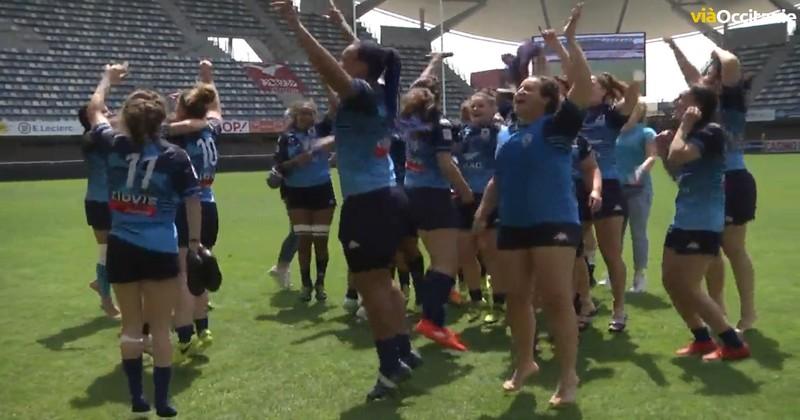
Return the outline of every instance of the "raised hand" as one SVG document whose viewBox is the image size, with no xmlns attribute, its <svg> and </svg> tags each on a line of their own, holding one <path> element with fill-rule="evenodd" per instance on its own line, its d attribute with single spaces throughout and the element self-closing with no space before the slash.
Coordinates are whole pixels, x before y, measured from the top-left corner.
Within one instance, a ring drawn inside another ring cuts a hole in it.
<svg viewBox="0 0 800 420">
<path fill-rule="evenodd" d="M 127 76 L 129 66 L 127 61 L 121 64 L 107 64 L 104 69 L 105 74 L 108 78 L 111 85 L 119 84 L 123 78 Z"/>
<path fill-rule="evenodd" d="M 676 46 L 676 44 L 674 40 L 671 36 L 667 36 L 662 38 L 663 42 L 665 42 L 669 47 L 674 49 Z"/>
<path fill-rule="evenodd" d="M 556 32 L 552 29 L 548 29 L 542 30 L 540 28 L 540 33 L 544 41 L 545 45 L 549 48 L 553 50 L 557 49 L 560 43 L 557 36 Z"/>
<path fill-rule="evenodd" d="M 291 0 L 275 0 L 270 3 L 271 8 L 280 14 L 287 23 L 293 28 L 297 27 L 300 23 L 299 16 Z"/>
<path fill-rule="evenodd" d="M 333 0 L 329 0 L 329 10 L 327 14 L 326 13 L 326 18 L 332 23 L 337 24 L 341 24 L 343 20 L 343 17 L 340 10 L 338 9 Z"/>
<path fill-rule="evenodd" d="M 689 127 L 693 127 L 697 121 L 698 121 L 702 118 L 702 114 L 701 110 L 697 107 L 692 106 L 692 107 L 687 108 L 683 115 L 681 119 L 682 123 L 687 125 Z"/>
<path fill-rule="evenodd" d="M 199 71 L 200 79 L 205 82 L 212 80 L 213 76 L 213 66 L 212 62 L 207 59 L 202 59 L 199 64 Z"/>
<path fill-rule="evenodd" d="M 571 15 L 566 24 L 563 31 L 567 39 L 574 40 L 576 35 L 577 28 L 577 24 L 580 18 L 582 13 L 583 3 L 581 2 L 576 5 L 571 11 Z"/>
</svg>

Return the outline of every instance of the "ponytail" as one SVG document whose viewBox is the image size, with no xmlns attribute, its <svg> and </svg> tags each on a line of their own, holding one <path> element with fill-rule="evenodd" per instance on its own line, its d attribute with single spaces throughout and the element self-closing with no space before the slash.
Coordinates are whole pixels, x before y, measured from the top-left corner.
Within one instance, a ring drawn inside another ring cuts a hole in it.
<svg viewBox="0 0 800 420">
<path fill-rule="evenodd" d="M 382 75 L 384 79 L 384 99 L 387 112 L 387 116 L 390 120 L 394 120 L 397 114 L 400 84 L 400 75 L 402 67 L 401 58 L 397 50 L 390 48 L 384 48 L 373 42 L 365 41 L 358 41 L 358 59 L 366 64 L 368 69 L 367 74 L 367 82 L 374 85 Z"/>
<path fill-rule="evenodd" d="M 401 57 L 396 49 L 390 48 L 386 48 L 384 62 L 385 68 L 384 72 L 385 94 L 384 98 L 388 116 L 392 120 L 396 117 L 398 109 L 398 104 L 400 85 L 400 80 L 402 65 Z"/>
</svg>

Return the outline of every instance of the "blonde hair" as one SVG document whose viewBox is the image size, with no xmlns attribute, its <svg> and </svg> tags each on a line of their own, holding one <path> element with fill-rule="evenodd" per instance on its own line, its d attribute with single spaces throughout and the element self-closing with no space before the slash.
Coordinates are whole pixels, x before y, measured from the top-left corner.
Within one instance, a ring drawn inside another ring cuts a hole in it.
<svg viewBox="0 0 800 420">
<path fill-rule="evenodd" d="M 134 143 L 140 146 L 149 138 L 154 138 L 158 136 L 160 132 L 161 125 L 166 118 L 167 112 L 167 107 L 165 99 L 155 91 L 147 90 L 137 90 L 130 94 L 122 105 L 121 116 L 123 122 L 130 136 Z"/>
<path fill-rule="evenodd" d="M 289 120 L 289 126 L 295 126 L 297 122 L 297 118 L 301 110 L 305 108 L 310 108 L 314 114 L 315 118 L 318 111 L 318 109 L 315 102 L 312 100 L 301 100 L 293 103 L 288 107 L 284 114 L 285 118 Z"/>
<path fill-rule="evenodd" d="M 208 112 L 209 106 L 217 100 L 217 93 L 215 89 L 211 84 L 203 83 L 199 83 L 192 88 L 183 91 L 179 98 L 180 104 L 189 118 L 204 118 Z"/>
</svg>

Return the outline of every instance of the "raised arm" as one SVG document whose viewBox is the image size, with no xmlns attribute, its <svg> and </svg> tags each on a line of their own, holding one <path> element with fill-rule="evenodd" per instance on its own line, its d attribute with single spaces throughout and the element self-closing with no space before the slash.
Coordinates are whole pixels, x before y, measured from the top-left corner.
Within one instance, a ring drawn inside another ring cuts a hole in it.
<svg viewBox="0 0 800 420">
<path fill-rule="evenodd" d="M 736 86 L 740 81 L 742 77 L 740 62 L 736 55 L 722 48 L 716 47 L 712 53 L 712 56 L 716 56 L 720 62 L 721 72 L 721 81 L 724 86 Z"/>
<path fill-rule="evenodd" d="M 328 110 L 326 115 L 329 119 L 333 120 L 335 116 L 338 109 L 339 103 L 339 99 L 337 95 L 330 87 L 326 85 L 325 87 L 327 95 L 328 105 Z"/>
<path fill-rule="evenodd" d="M 701 153 L 697 146 L 687 142 L 688 136 L 694 125 L 701 117 L 701 111 L 696 107 L 690 107 L 685 112 L 681 120 L 681 124 L 677 130 L 669 148 L 667 159 L 670 168 L 678 167 L 684 164 L 700 158 Z"/>
<path fill-rule="evenodd" d="M 571 16 L 565 29 L 565 35 L 567 39 L 567 49 L 569 54 L 570 60 L 567 76 L 571 84 L 567 97 L 572 102 L 579 108 L 583 109 L 588 106 L 592 91 L 591 70 L 583 52 L 576 38 L 576 28 L 582 12 L 583 3 L 579 3 L 572 10 Z"/>
<path fill-rule="evenodd" d="M 345 40 L 349 43 L 359 40 L 354 30 L 350 26 L 347 22 L 342 13 L 336 6 L 333 0 L 329 0 L 330 9 L 327 15 L 328 20 L 332 23 L 339 28 Z"/>
<path fill-rule="evenodd" d="M 643 103 L 639 102 L 630 115 L 627 121 L 623 126 L 619 132 L 624 133 L 632 129 L 641 121 L 644 116 L 646 112 L 646 108 Z"/>
<path fill-rule="evenodd" d="M 330 52 L 321 45 L 308 31 L 300 21 L 293 4 L 291 0 L 271 1 L 271 6 L 281 13 L 289 26 L 295 33 L 300 47 L 304 49 L 311 63 L 320 74 L 324 82 L 329 86 L 338 94 L 340 98 L 346 98 L 353 94 L 352 78 L 347 74 Z"/>
<path fill-rule="evenodd" d="M 615 106 L 622 116 L 630 116 L 638 106 L 640 95 L 640 82 L 635 80 L 626 86 L 623 100 Z"/>
<path fill-rule="evenodd" d="M 87 107 L 87 118 L 92 128 L 102 123 L 109 123 L 105 115 L 104 110 L 106 109 L 105 100 L 107 94 L 110 87 L 119 83 L 128 74 L 128 62 L 121 64 L 105 65 L 103 75 L 94 92 Z"/>
<path fill-rule="evenodd" d="M 541 76 L 550 76 L 550 71 L 547 60 L 544 48 L 539 48 L 538 53 L 535 59 L 534 64 L 534 74 Z"/>
<path fill-rule="evenodd" d="M 430 60 L 427 66 L 420 75 L 418 79 L 424 79 L 437 78 L 441 71 L 441 66 L 444 59 L 454 56 L 452 53 L 442 52 L 432 52 L 430 55 Z"/>
<path fill-rule="evenodd" d="M 672 50 L 681 71 L 688 86 L 690 86 L 699 82 L 701 75 L 698 69 L 691 64 L 671 37 L 666 37 L 662 39 Z"/>
<path fill-rule="evenodd" d="M 216 95 L 216 99 L 209 107 L 206 117 L 211 118 L 222 119 L 222 113 L 221 100 L 218 91 L 214 82 L 213 65 L 210 60 L 204 59 L 199 64 L 199 81 L 211 85 Z"/>
</svg>

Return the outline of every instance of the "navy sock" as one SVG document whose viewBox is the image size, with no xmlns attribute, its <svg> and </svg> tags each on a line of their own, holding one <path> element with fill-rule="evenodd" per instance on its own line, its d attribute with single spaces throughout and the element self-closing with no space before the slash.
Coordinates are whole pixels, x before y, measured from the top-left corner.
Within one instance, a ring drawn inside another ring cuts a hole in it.
<svg viewBox="0 0 800 420">
<path fill-rule="evenodd" d="M 406 286 L 406 287 L 410 285 L 410 273 L 407 271 L 399 270 L 398 268 L 398 279 L 401 286 Z"/>
<path fill-rule="evenodd" d="M 474 290 L 469 290 L 469 295 L 472 302 L 478 302 L 482 301 L 483 297 L 481 289 L 478 289 Z"/>
<path fill-rule="evenodd" d="M 389 377 L 397 371 L 399 367 L 398 349 L 394 338 L 389 339 L 379 340 L 374 341 L 379 360 L 379 370 L 384 376 Z"/>
<path fill-rule="evenodd" d="M 145 336 L 149 335 L 150 331 L 149 324 L 144 322 L 142 330 L 142 334 Z"/>
<path fill-rule="evenodd" d="M 478 258 L 479 263 L 481 271 L 481 277 L 484 278 L 485 278 L 487 274 L 487 270 L 486 267 L 481 258 Z"/>
<path fill-rule="evenodd" d="M 423 315 L 439 327 L 444 327 L 446 316 L 446 312 L 445 307 L 451 290 L 455 283 L 453 278 L 437 271 L 429 270 L 426 276 L 426 289 L 423 298 Z"/>
<path fill-rule="evenodd" d="M 153 373 L 154 389 L 155 403 L 157 414 L 162 417 L 174 417 L 178 412 L 170 405 L 169 398 L 169 388 L 171 377 L 171 367 L 153 367 Z"/>
<path fill-rule="evenodd" d="M 123 359 L 122 361 L 123 369 L 127 378 L 129 391 L 131 398 L 132 412 L 145 412 L 150 410 L 150 406 L 144 398 L 142 381 L 143 365 L 142 357 L 141 356 L 135 359 Z"/>
<path fill-rule="evenodd" d="M 505 304 L 506 298 L 506 294 L 504 293 L 493 293 L 492 297 L 494 305 L 497 306 L 501 306 Z"/>
<path fill-rule="evenodd" d="M 358 299 L 358 294 L 355 288 L 352 288 L 348 287 L 346 293 L 346 297 L 349 299 Z"/>
<path fill-rule="evenodd" d="M 395 336 L 395 341 L 397 348 L 398 352 L 398 356 L 402 358 L 408 356 L 411 352 L 412 346 L 411 348 L 410 337 L 408 334 L 399 334 Z"/>
<path fill-rule="evenodd" d="M 301 278 L 302 286 L 305 288 L 311 288 L 313 287 L 311 279 L 310 268 L 311 267 L 307 267 L 305 268 L 301 268 Z"/>
<path fill-rule="evenodd" d="M 190 342 L 193 334 L 194 334 L 194 328 L 192 324 L 178 327 L 175 330 L 178 336 L 179 342 L 185 344 Z"/>
<path fill-rule="evenodd" d="M 708 330 L 705 326 L 700 328 L 690 330 L 694 336 L 695 341 L 698 342 L 704 342 L 711 341 L 711 338 Z"/>
<path fill-rule="evenodd" d="M 329 260 L 328 258 L 321 259 L 317 257 L 316 262 L 316 274 L 317 276 L 315 286 L 320 287 L 324 287 L 326 272 Z"/>
<path fill-rule="evenodd" d="M 209 325 L 209 321 L 207 317 L 206 318 L 198 319 L 195 320 L 195 326 L 196 330 L 198 333 L 202 331 L 207 330 Z"/>
<path fill-rule="evenodd" d="M 415 303 L 418 307 L 422 303 L 424 291 L 424 279 L 425 275 L 424 270 L 424 259 L 422 255 L 419 255 L 418 257 L 408 262 L 408 267 L 415 293 Z"/>
<path fill-rule="evenodd" d="M 719 334 L 720 339 L 722 340 L 725 346 L 735 348 L 740 348 L 744 345 L 735 330 L 731 328 Z"/>
</svg>

